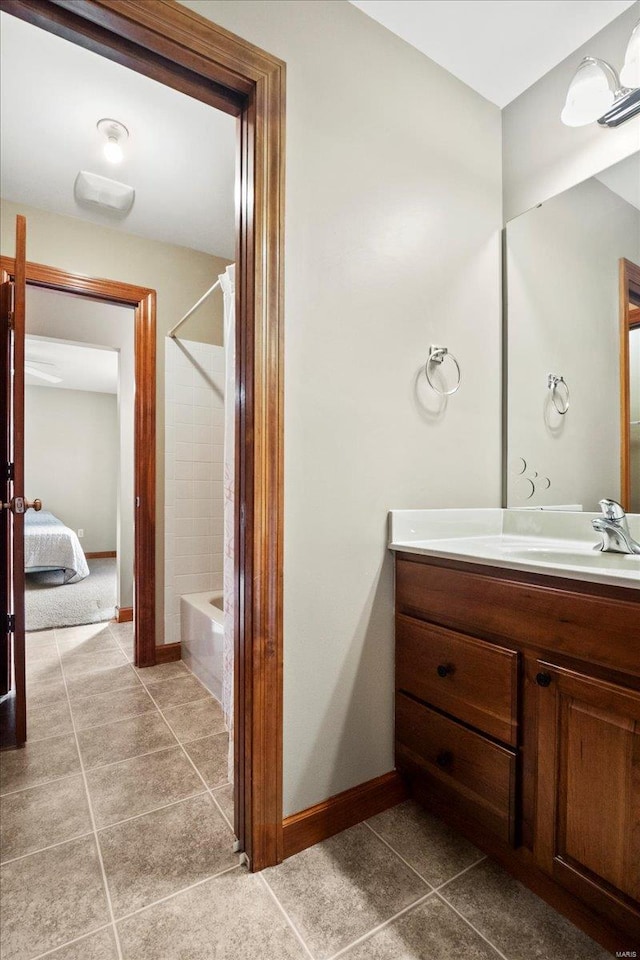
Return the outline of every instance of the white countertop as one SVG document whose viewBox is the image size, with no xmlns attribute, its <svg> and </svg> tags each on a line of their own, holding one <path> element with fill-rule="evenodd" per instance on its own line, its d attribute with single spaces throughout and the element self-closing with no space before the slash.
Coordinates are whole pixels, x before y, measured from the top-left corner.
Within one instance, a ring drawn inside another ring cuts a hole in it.
<svg viewBox="0 0 640 960">
<path fill-rule="evenodd" d="M 640 589 L 640 556 L 606 553 L 593 548 L 601 542 L 598 534 L 592 529 L 591 520 L 600 515 L 595 513 L 522 510 L 507 510 L 489 508 L 450 510 L 394 510 L 389 513 L 389 550 L 470 562 L 521 571 L 592 582 Z M 640 515 L 628 515 L 630 530 L 635 539 L 640 541 Z"/>
</svg>

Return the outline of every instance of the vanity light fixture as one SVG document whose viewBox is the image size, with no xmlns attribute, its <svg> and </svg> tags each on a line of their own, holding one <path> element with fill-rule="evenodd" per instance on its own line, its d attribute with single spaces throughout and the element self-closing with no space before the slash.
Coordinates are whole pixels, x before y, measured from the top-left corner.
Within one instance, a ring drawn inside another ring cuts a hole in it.
<svg viewBox="0 0 640 960">
<path fill-rule="evenodd" d="M 632 32 L 627 48 L 624 65 L 620 75 L 607 61 L 594 57 L 586 57 L 581 61 L 568 89 L 565 105 L 561 114 L 561 120 L 566 126 L 579 127 L 597 121 L 601 126 L 616 127 L 640 112 L 640 22 Z"/>
<path fill-rule="evenodd" d="M 636 88 L 640 87 L 640 21 L 636 25 L 633 31 L 626 51 L 624 64 L 620 72 L 620 79 L 625 86 L 631 88 Z"/>
<path fill-rule="evenodd" d="M 128 139 L 129 135 L 128 129 L 121 123 L 115 119 L 104 118 L 97 122 L 97 128 L 105 138 L 103 149 L 104 156 L 110 163 L 118 163 L 122 162 L 124 155 L 122 144 Z"/>
</svg>

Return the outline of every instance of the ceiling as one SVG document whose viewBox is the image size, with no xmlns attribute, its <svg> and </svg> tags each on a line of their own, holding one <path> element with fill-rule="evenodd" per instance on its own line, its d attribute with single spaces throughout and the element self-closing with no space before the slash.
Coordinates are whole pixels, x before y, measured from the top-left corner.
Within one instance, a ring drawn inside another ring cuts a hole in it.
<svg viewBox="0 0 640 960">
<path fill-rule="evenodd" d="M 0 193 L 4 199 L 91 221 L 127 232 L 232 259 L 235 245 L 234 198 L 236 119 L 213 108 L 6 13 L 0 13 L 0 109 L 2 120 Z M 126 183 L 136 189 L 134 206 L 123 220 L 102 210 L 83 207 L 74 200 L 73 185 L 80 169 Z M 95 126 L 104 116 L 122 122 L 130 132 L 122 164 L 109 164 L 101 152 L 104 141 Z"/>
<path fill-rule="evenodd" d="M 108 348 L 94 347 L 39 337 L 27 336 L 25 342 L 25 366 L 31 366 L 35 369 L 61 378 L 60 383 L 51 383 L 25 372 L 25 385 L 45 388 L 90 391 L 116 394 L 118 389 L 118 351 Z"/>
<path fill-rule="evenodd" d="M 616 193 L 626 201 L 640 210 L 640 153 L 635 153 L 601 172 L 595 177 L 611 190 Z"/>
<path fill-rule="evenodd" d="M 100 392 L 117 394 L 119 382 L 119 365 L 122 360 L 124 373 L 132 364 L 133 347 L 134 311 L 130 307 L 95 300 L 28 284 L 26 292 L 27 316 L 25 364 L 62 379 L 57 384 L 26 374 L 25 382 L 28 386 Z"/>
<path fill-rule="evenodd" d="M 505 106 L 633 4 L 634 0 L 350 0 L 353 4 L 436 62 L 500 108 Z"/>
</svg>

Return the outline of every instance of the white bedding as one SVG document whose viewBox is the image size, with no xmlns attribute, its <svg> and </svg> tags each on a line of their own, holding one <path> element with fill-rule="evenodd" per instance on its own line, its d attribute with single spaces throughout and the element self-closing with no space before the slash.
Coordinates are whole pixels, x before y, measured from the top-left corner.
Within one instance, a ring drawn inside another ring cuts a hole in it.
<svg viewBox="0 0 640 960">
<path fill-rule="evenodd" d="M 77 582 L 88 576 L 90 572 L 83 550 L 75 533 L 50 512 L 44 511 L 36 512 L 30 508 L 25 514 L 25 573 L 47 570 L 58 569 L 63 571 L 65 584 Z"/>
</svg>

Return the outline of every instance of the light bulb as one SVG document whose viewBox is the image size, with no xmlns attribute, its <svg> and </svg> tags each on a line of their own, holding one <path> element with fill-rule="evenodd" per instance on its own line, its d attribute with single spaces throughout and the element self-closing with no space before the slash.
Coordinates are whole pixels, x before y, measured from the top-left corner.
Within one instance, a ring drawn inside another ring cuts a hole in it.
<svg viewBox="0 0 640 960">
<path fill-rule="evenodd" d="M 118 163 L 122 162 L 124 153 L 116 137 L 109 137 L 104 145 L 103 150 L 105 158 L 112 163 Z"/>
<path fill-rule="evenodd" d="M 633 89 L 640 87 L 640 21 L 635 27 L 631 35 L 626 51 L 624 65 L 620 73 L 620 79 L 622 84 L 626 87 Z"/>
<path fill-rule="evenodd" d="M 611 87 L 608 71 L 614 72 L 605 62 L 594 58 L 586 57 L 580 64 L 572 80 L 568 90 L 565 105 L 560 117 L 562 121 L 566 126 L 576 127 L 585 125 L 595 121 L 605 113 L 613 104 L 615 97 L 614 92 Z"/>
</svg>

